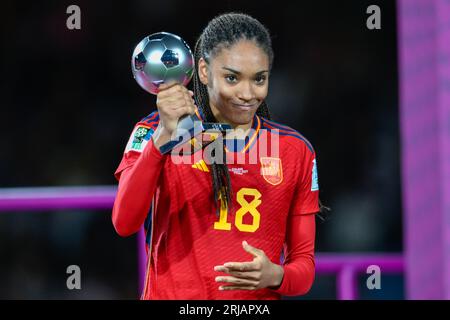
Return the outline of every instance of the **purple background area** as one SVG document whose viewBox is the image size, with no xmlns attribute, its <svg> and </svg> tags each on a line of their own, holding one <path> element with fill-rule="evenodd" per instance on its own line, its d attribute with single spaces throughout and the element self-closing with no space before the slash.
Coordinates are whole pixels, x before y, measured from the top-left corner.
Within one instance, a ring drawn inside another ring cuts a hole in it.
<svg viewBox="0 0 450 320">
<path fill-rule="evenodd" d="M 431 1 L 427 0 L 399 0 L 397 4 L 398 26 L 399 80 L 400 113 L 402 150 L 402 175 L 404 227 L 405 233 L 404 242 L 406 265 L 406 289 L 409 299 L 450 299 L 450 293 L 450 1 L 442 0 Z"/>
</svg>

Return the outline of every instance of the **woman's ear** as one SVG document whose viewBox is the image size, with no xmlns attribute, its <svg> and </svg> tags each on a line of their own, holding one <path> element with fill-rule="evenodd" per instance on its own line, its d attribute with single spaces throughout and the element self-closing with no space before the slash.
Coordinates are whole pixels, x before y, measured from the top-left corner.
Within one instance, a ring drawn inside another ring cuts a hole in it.
<svg viewBox="0 0 450 320">
<path fill-rule="evenodd" d="M 208 66 L 204 58 L 200 58 L 198 62 L 198 72 L 200 81 L 205 85 L 208 85 Z"/>
</svg>

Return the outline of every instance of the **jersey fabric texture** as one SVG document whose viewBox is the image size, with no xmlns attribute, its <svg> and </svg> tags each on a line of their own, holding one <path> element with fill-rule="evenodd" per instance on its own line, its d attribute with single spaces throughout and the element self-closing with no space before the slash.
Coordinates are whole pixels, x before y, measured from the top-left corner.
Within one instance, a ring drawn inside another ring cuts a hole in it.
<svg viewBox="0 0 450 320">
<path fill-rule="evenodd" d="M 314 149 L 303 136 L 291 128 L 255 115 L 250 132 L 244 140 L 226 140 L 226 154 L 232 188 L 231 205 L 227 208 L 222 205 L 218 216 L 213 195 L 210 167 L 202 149 L 197 151 L 187 163 L 174 163 L 170 155 L 162 155 L 153 143 L 152 136 L 160 119 L 157 112 L 153 112 L 135 125 L 115 175 L 120 184 L 113 210 L 113 221 L 118 233 L 124 236 L 134 233 L 144 224 L 146 235 L 148 259 L 146 281 L 141 299 L 280 299 L 281 295 L 293 295 L 302 293 L 311 283 L 302 285 L 303 277 L 314 278 L 314 213 L 319 212 L 317 167 Z M 215 276 L 228 275 L 214 270 L 214 266 L 221 265 L 227 262 L 250 261 L 254 258 L 242 248 L 242 240 L 263 251 L 272 262 L 284 265 L 284 277 L 280 287 L 254 290 L 219 291 L 218 286 L 227 284 L 215 282 Z"/>
</svg>

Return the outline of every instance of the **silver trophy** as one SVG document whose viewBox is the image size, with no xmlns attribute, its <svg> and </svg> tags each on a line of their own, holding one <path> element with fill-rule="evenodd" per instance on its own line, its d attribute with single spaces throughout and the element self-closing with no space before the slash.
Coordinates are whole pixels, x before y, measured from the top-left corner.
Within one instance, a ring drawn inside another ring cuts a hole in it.
<svg viewBox="0 0 450 320">
<path fill-rule="evenodd" d="M 190 81 L 194 72 L 194 59 L 191 50 L 185 41 L 178 36 L 167 32 L 159 32 L 146 37 L 136 46 L 133 52 L 131 62 L 133 75 L 138 84 L 145 90 L 153 95 L 158 93 L 160 84 L 174 81 L 186 86 Z M 214 132 L 223 134 L 226 130 L 232 129 L 230 125 L 221 123 L 210 123 L 202 122 L 200 118 L 195 115 L 186 115 L 179 119 L 175 135 L 172 140 L 160 147 L 161 153 L 165 154 L 170 152 L 177 147 L 189 142 L 195 147 L 198 143 L 192 143 L 197 140 L 200 135 L 200 147 L 204 147 L 213 141 L 217 135 Z M 208 134 L 204 134 L 207 130 Z"/>
</svg>

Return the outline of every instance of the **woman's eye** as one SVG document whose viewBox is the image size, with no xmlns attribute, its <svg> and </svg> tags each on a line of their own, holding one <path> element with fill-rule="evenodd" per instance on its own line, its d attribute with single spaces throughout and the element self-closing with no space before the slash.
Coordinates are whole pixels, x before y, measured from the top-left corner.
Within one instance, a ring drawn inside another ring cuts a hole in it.
<svg viewBox="0 0 450 320">
<path fill-rule="evenodd" d="M 228 75 L 224 78 L 228 81 L 226 82 L 232 83 L 236 82 L 237 79 L 235 75 Z"/>
<path fill-rule="evenodd" d="M 266 78 L 265 76 L 259 76 L 255 78 L 256 83 L 259 84 L 263 84 L 265 82 Z"/>
</svg>

